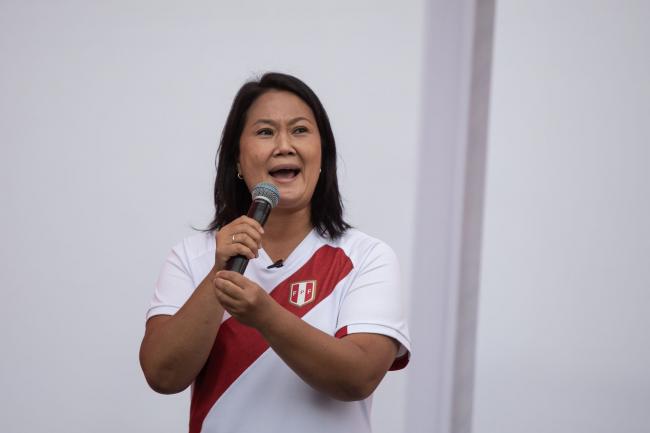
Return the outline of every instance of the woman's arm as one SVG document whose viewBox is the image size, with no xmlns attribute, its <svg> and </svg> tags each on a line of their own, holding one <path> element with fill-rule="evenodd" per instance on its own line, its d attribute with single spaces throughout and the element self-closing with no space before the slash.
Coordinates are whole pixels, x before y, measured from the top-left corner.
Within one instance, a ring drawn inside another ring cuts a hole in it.
<svg viewBox="0 0 650 433">
<path fill-rule="evenodd" d="M 151 317 L 147 322 L 145 334 L 140 349 L 140 363 L 147 381 L 153 390 L 161 393 L 168 394 L 181 392 L 190 385 L 205 363 L 211 351 L 224 311 L 214 294 L 213 280 L 215 271 L 213 270 L 206 277 L 179 311 L 174 316 L 162 315 Z"/>
<path fill-rule="evenodd" d="M 167 394 L 180 392 L 190 385 L 203 367 L 212 349 L 218 330 L 223 318 L 224 310 L 216 297 L 213 281 L 217 271 L 224 268 L 227 260 L 234 255 L 241 254 L 251 259 L 257 256 L 263 230 L 259 223 L 248 217 L 242 216 L 220 229 L 216 235 L 215 265 L 185 303 L 173 316 L 163 315 L 151 317 L 147 322 L 145 334 L 140 349 L 140 363 L 148 383 L 155 391 Z"/>
<path fill-rule="evenodd" d="M 264 337 L 274 351 L 283 359 L 285 363 L 307 383 L 316 389 L 336 399 L 347 401 L 364 399 L 373 392 L 393 362 L 399 345 L 391 338 L 377 334 L 352 334 L 340 339 L 329 335 L 315 328 L 282 307 L 255 283 L 236 273 L 227 271 L 217 272 L 214 283 L 218 300 L 231 315 L 246 325 L 256 328 Z"/>
</svg>

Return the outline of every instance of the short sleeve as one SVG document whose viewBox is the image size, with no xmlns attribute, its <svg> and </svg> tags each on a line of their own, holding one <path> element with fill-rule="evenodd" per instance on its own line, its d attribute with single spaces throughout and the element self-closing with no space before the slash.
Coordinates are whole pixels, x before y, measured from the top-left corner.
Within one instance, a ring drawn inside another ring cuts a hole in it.
<svg viewBox="0 0 650 433">
<path fill-rule="evenodd" d="M 400 345 L 397 356 L 390 370 L 401 369 L 407 365 L 410 355 L 410 342 L 405 314 L 399 266 L 397 258 L 391 248 L 382 242 L 378 242 L 370 251 L 360 265 L 355 278 L 342 300 L 338 319 L 336 336 L 341 337 L 354 333 L 374 333 L 388 336 L 396 340 Z"/>
<path fill-rule="evenodd" d="M 181 253 L 182 248 L 176 247 L 168 255 L 163 265 L 156 283 L 154 294 L 147 312 L 146 319 L 150 318 L 157 315 L 174 315 L 191 295 L 195 288 L 195 284 L 190 273 L 188 264 Z"/>
</svg>

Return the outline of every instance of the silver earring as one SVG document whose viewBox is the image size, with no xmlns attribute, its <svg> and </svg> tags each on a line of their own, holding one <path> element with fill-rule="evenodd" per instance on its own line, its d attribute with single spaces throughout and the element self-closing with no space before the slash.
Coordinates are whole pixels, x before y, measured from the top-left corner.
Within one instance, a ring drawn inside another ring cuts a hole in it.
<svg viewBox="0 0 650 433">
<path fill-rule="evenodd" d="M 237 178 L 241 180 L 243 180 L 243 177 L 239 171 L 237 173 Z"/>
</svg>

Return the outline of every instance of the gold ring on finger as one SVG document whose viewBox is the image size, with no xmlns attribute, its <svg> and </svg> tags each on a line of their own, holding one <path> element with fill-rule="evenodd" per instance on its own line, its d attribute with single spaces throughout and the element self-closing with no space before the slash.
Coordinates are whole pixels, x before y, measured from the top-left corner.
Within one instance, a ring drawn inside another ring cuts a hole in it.
<svg viewBox="0 0 650 433">
<path fill-rule="evenodd" d="M 236 233 L 232 235 L 232 241 L 233 243 L 237 243 L 236 239 L 235 238 L 235 237 L 237 233 Z"/>
</svg>

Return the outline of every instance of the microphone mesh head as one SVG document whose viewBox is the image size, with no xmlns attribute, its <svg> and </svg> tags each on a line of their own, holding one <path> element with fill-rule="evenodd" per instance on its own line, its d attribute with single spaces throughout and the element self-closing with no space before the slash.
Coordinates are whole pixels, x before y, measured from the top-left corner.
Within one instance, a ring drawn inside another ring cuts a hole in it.
<svg viewBox="0 0 650 433">
<path fill-rule="evenodd" d="M 280 197 L 279 191 L 277 187 L 270 183 L 265 182 L 261 182 L 254 187 L 252 191 L 252 197 L 253 201 L 260 198 L 269 202 L 273 208 L 278 204 Z"/>
</svg>

